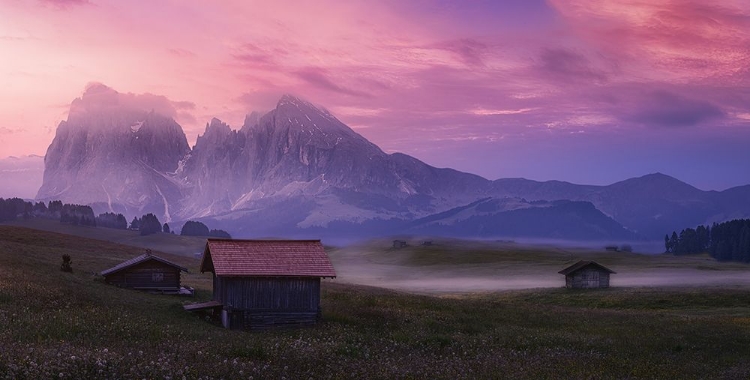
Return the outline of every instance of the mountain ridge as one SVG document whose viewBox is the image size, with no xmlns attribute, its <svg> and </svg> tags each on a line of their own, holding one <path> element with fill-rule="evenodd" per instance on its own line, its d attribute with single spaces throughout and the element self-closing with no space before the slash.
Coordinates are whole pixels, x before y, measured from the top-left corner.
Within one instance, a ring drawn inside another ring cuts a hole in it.
<svg viewBox="0 0 750 380">
<path fill-rule="evenodd" d="M 583 215 L 607 225 L 607 217 L 620 226 L 611 226 L 610 231 L 627 231 L 655 240 L 668 231 L 750 212 L 731 204 L 750 191 L 740 187 L 719 192 L 706 192 L 664 174 L 654 173 L 604 186 L 575 184 L 563 181 L 536 181 L 519 178 L 489 180 L 480 176 L 447 168 L 436 168 L 404 153 L 388 154 L 339 120 L 328 111 L 289 94 L 282 96 L 274 109 L 262 114 L 255 112 L 247 115 L 241 128 L 235 129 L 215 117 L 210 120 L 192 148 L 188 146 L 183 130 L 172 118 L 122 102 L 114 90 L 97 87 L 73 102 L 69 119 L 61 123 L 45 157 L 44 181 L 36 197 L 41 201 L 57 197 L 66 202 L 95 204 L 98 211 L 124 210 L 129 216 L 144 212 L 154 212 L 166 221 L 208 219 L 234 234 L 248 226 L 263 224 L 271 232 L 293 234 L 328 228 L 333 225 L 367 234 L 373 225 L 392 223 L 396 226 L 469 205 L 483 199 L 517 199 L 527 203 L 565 201 L 577 206 L 574 210 L 553 204 L 543 210 L 539 207 L 530 208 L 514 201 L 518 209 L 503 211 L 518 218 L 530 213 L 545 214 L 550 220 L 567 221 L 600 237 Z M 589 213 L 586 204 L 591 204 L 601 216 Z M 564 214 L 571 212 L 579 216 L 565 219 Z M 269 219 L 269 210 L 277 214 Z M 569 235 L 580 236 L 571 229 Z"/>
</svg>

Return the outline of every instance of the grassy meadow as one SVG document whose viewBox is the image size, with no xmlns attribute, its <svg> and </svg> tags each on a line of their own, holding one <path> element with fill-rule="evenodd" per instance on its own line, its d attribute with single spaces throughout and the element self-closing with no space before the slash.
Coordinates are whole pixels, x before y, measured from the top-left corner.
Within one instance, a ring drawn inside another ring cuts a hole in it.
<svg viewBox="0 0 750 380">
<path fill-rule="evenodd" d="M 195 298 L 145 294 L 109 286 L 96 279 L 95 273 L 141 253 L 142 248 L 13 226 L 0 226 L 0 379 L 79 378 L 168 379 L 251 379 L 468 378 L 660 378 L 697 379 L 714 378 L 745 379 L 750 377 L 750 287 L 741 284 L 717 286 L 623 287 L 589 291 L 570 291 L 559 287 L 491 292 L 465 292 L 424 295 L 344 283 L 338 279 L 323 283 L 323 321 L 313 328 L 260 332 L 230 331 L 183 311 L 183 303 L 208 300 L 211 292 L 210 275 L 199 274 L 197 258 L 154 252 L 191 269 L 182 282 L 198 290 Z M 520 247 L 446 245 L 397 251 L 370 242 L 361 253 L 360 262 L 436 276 L 444 275 L 455 262 L 464 262 L 462 277 L 476 271 L 483 276 L 494 273 L 509 274 L 529 266 L 560 270 L 560 263 L 605 254 L 598 252 L 562 252 L 534 249 L 524 253 Z M 747 267 L 710 262 L 700 258 L 647 257 L 642 265 L 646 268 L 693 269 L 717 273 L 747 271 Z M 331 256 L 341 277 L 356 263 L 353 248 L 331 249 Z M 637 256 L 601 256 L 618 269 L 638 270 Z M 74 274 L 59 271 L 62 253 L 72 255 Z"/>
</svg>

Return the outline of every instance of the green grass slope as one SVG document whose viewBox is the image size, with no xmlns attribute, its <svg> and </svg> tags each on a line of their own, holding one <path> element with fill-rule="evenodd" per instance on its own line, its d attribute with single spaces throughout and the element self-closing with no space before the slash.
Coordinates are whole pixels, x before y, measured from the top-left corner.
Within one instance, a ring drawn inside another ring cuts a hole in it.
<svg viewBox="0 0 750 380">
<path fill-rule="evenodd" d="M 97 378 L 195 378 L 386 379 L 411 378 L 451 379 L 512 378 L 746 378 L 750 377 L 750 288 L 626 288 L 595 291 L 531 290 L 456 297 L 437 297 L 406 294 L 375 288 L 324 282 L 322 298 L 323 322 L 313 328 L 255 333 L 228 331 L 181 310 L 186 298 L 152 295 L 113 287 L 94 280 L 93 273 L 140 253 L 143 249 L 71 236 L 0 225 L 0 378 L 15 379 L 61 378 L 66 379 Z M 183 282 L 199 289 L 196 301 L 210 298 L 210 275 L 197 274 L 197 259 L 157 253 L 188 267 L 192 273 Z M 74 274 L 59 272 L 62 253 L 72 255 Z"/>
<path fill-rule="evenodd" d="M 92 239 L 103 240 L 111 242 L 176 254 L 178 255 L 193 256 L 197 253 L 202 253 L 206 242 L 206 237 L 181 236 L 176 234 L 159 233 L 145 236 L 141 236 L 138 231 L 124 230 L 108 228 L 97 228 L 65 224 L 52 220 L 40 218 L 20 219 L 6 224 L 22 227 L 77 236 Z"/>
</svg>

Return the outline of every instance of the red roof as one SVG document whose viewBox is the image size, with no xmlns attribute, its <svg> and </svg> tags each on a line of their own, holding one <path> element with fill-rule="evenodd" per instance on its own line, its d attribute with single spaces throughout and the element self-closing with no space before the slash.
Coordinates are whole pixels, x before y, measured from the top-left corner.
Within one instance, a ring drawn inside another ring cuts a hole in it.
<svg viewBox="0 0 750 380">
<path fill-rule="evenodd" d="M 219 276 L 278 276 L 313 277 L 335 277 L 336 273 L 320 241 L 316 240 L 248 240 L 208 239 L 201 263 L 201 272 L 212 272 Z"/>
<path fill-rule="evenodd" d="M 187 268 L 180 266 L 179 265 L 153 255 L 147 252 L 147 253 L 141 255 L 134 258 L 121 263 L 116 266 L 100 272 L 100 275 L 105 276 L 112 274 L 133 266 L 150 260 L 154 260 L 176 268 L 182 270 L 180 271 L 188 272 Z"/>
<path fill-rule="evenodd" d="M 560 271 L 558 273 L 562 274 L 566 276 L 584 268 L 591 266 L 599 268 L 600 270 L 608 272 L 612 274 L 616 274 L 616 272 L 608 268 L 604 267 L 604 266 L 593 261 L 583 261 L 583 260 L 571 265 L 571 266 Z"/>
</svg>

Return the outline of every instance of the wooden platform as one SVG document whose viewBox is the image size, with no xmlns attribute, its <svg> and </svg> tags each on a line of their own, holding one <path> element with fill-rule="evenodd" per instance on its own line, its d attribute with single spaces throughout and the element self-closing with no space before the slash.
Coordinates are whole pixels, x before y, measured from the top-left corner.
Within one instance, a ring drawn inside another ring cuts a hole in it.
<svg viewBox="0 0 750 380">
<path fill-rule="evenodd" d="M 133 287 L 133 289 L 143 291 L 154 294 L 180 295 L 189 296 L 194 296 L 194 288 L 190 287 L 182 286 L 178 288 L 170 287 Z"/>
<path fill-rule="evenodd" d="M 224 307 L 221 303 L 217 301 L 209 301 L 207 302 L 190 304 L 188 305 L 184 305 L 184 309 L 187 311 L 199 311 L 211 309 L 218 309 Z"/>
</svg>

